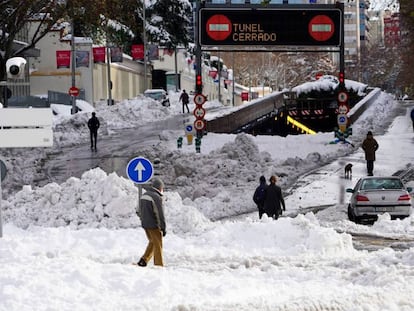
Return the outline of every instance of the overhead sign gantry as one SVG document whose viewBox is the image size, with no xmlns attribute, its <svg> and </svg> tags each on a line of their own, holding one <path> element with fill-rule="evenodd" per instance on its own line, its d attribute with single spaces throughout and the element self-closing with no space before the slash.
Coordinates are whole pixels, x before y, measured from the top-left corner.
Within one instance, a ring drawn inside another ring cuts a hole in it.
<svg viewBox="0 0 414 311">
<path fill-rule="evenodd" d="M 274 9 L 270 8 L 262 9 L 240 8 L 233 9 L 222 8 L 219 10 L 216 8 L 202 8 L 199 13 L 200 23 L 199 31 L 200 45 L 205 46 L 325 46 L 339 46 L 341 43 L 341 36 L 342 14 L 340 9 L 336 8 L 325 9 L 303 8 Z"/>
<path fill-rule="evenodd" d="M 261 5 L 248 3 L 233 5 L 228 1 L 224 4 L 215 4 L 198 0 L 196 4 L 196 13 L 198 29 L 196 33 L 196 78 L 195 89 L 197 94 L 202 94 L 201 55 L 202 50 L 215 50 L 220 47 L 227 51 L 243 51 L 247 50 L 251 52 L 267 50 L 275 52 L 279 51 L 338 52 L 340 57 L 339 90 L 345 90 L 344 76 L 344 3 L 338 2 L 333 5 L 312 3 L 308 5 L 272 4 Z"/>
</svg>

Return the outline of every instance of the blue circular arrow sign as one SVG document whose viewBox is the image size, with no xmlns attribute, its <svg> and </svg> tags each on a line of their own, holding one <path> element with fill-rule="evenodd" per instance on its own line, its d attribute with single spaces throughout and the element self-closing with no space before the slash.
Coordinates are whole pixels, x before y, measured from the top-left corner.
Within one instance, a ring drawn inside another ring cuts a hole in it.
<svg viewBox="0 0 414 311">
<path fill-rule="evenodd" d="M 142 157 L 136 157 L 129 161 L 129 162 L 126 169 L 126 173 L 129 179 L 138 184 L 140 184 L 148 182 L 153 176 L 153 172 L 154 172 L 152 163 L 147 159 Z"/>
</svg>

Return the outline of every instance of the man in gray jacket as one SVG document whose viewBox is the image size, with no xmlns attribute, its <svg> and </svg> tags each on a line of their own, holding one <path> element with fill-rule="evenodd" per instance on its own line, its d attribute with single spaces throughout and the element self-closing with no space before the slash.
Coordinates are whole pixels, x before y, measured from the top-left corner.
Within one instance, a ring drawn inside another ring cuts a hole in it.
<svg viewBox="0 0 414 311">
<path fill-rule="evenodd" d="M 141 220 L 141 224 L 145 231 L 148 240 L 148 244 L 144 254 L 141 258 L 138 263 L 139 266 L 145 267 L 152 257 L 154 257 L 154 265 L 163 266 L 162 242 L 163 238 L 166 234 L 166 227 L 164 214 L 162 194 L 164 189 L 164 183 L 158 178 L 154 178 L 152 182 L 152 187 L 146 191 L 140 200 L 139 216 Z"/>
</svg>

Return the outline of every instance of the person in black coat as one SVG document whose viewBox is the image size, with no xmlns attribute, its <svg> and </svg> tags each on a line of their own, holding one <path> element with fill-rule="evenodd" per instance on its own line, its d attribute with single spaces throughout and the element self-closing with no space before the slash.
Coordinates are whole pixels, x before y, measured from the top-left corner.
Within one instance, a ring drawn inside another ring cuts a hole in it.
<svg viewBox="0 0 414 311">
<path fill-rule="evenodd" d="M 179 101 L 183 102 L 182 103 L 182 110 L 184 114 L 185 112 L 184 108 L 186 107 L 187 111 L 187 113 L 189 113 L 189 109 L 188 105 L 189 101 L 189 95 L 186 93 L 185 88 L 179 98 Z"/>
<path fill-rule="evenodd" d="M 253 200 L 256 204 L 258 209 L 259 215 L 259 219 L 261 219 L 263 214 L 264 214 L 264 203 L 266 187 L 267 187 L 266 180 L 264 176 L 261 176 L 259 180 L 260 184 L 259 185 L 256 189 L 253 196 Z"/>
<path fill-rule="evenodd" d="M 412 121 L 413 129 L 414 131 L 414 107 L 411 111 L 410 116 Z"/>
<path fill-rule="evenodd" d="M 92 116 L 88 121 L 88 127 L 90 131 L 90 137 L 91 145 L 91 149 L 96 151 L 97 139 L 97 132 L 100 125 L 99 119 L 96 117 L 96 113 L 94 112 L 92 112 Z"/>
<path fill-rule="evenodd" d="M 264 205 L 264 209 L 267 216 L 276 219 L 282 214 L 282 207 L 285 212 L 285 202 L 283 197 L 282 192 L 280 187 L 276 185 L 277 177 L 273 175 L 270 178 L 270 184 L 266 188 Z"/>
</svg>

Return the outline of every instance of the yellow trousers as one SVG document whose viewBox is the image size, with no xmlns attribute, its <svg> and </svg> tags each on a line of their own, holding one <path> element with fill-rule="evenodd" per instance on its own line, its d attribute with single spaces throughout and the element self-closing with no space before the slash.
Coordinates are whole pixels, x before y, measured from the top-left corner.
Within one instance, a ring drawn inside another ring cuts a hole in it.
<svg viewBox="0 0 414 311">
<path fill-rule="evenodd" d="M 144 229 L 149 242 L 148 243 L 147 247 L 143 256 L 142 257 L 145 261 L 147 264 L 151 259 L 153 256 L 154 258 L 154 265 L 163 266 L 162 244 L 162 234 L 161 230 L 157 229 Z"/>
</svg>

